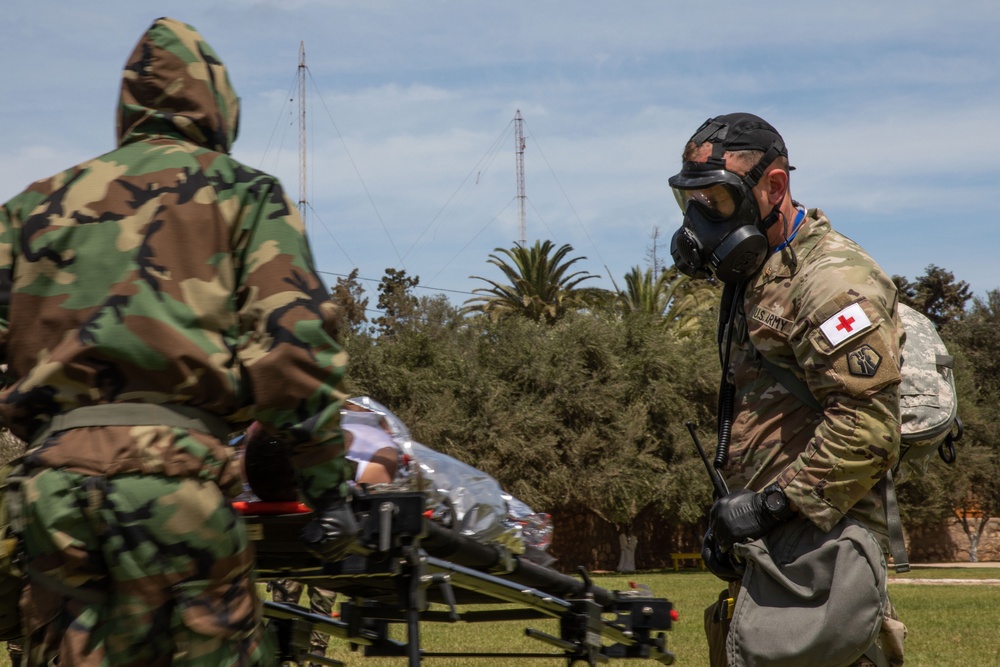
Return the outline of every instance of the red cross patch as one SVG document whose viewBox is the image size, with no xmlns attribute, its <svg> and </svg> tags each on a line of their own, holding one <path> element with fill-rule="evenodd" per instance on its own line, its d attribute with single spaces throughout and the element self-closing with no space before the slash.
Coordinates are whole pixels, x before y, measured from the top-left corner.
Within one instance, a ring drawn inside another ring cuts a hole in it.
<svg viewBox="0 0 1000 667">
<path fill-rule="evenodd" d="M 819 325 L 822 332 L 832 346 L 836 346 L 845 341 L 866 330 L 873 325 L 858 303 L 854 303 L 846 307 Z"/>
</svg>

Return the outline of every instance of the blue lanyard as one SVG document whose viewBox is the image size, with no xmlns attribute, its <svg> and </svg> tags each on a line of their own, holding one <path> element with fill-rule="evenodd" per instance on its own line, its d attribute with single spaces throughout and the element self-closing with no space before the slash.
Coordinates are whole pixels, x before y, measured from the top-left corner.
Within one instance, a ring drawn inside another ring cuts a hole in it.
<svg viewBox="0 0 1000 667">
<path fill-rule="evenodd" d="M 804 218 L 805 210 L 800 208 L 793 223 L 793 229 L 791 234 L 785 241 L 775 248 L 773 252 L 778 252 L 785 248 L 795 237 L 799 227 Z"/>
</svg>

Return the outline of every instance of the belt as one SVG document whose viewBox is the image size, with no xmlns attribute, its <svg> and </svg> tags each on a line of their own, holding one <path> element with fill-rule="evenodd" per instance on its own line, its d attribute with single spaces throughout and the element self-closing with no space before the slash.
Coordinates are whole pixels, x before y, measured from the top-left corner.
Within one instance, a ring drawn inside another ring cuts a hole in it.
<svg viewBox="0 0 1000 667">
<path fill-rule="evenodd" d="M 39 429 L 31 439 L 30 448 L 38 446 L 53 433 L 75 428 L 109 426 L 153 426 L 158 425 L 188 429 L 210 435 L 224 442 L 228 439 L 231 428 L 220 416 L 187 405 L 132 403 L 113 403 L 78 407 L 52 417 L 50 421 Z"/>
</svg>

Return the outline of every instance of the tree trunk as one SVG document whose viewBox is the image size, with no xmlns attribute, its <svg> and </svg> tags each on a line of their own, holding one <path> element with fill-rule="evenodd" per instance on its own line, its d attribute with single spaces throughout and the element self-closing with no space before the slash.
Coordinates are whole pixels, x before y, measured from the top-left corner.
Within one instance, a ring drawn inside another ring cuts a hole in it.
<svg viewBox="0 0 1000 667">
<path fill-rule="evenodd" d="M 635 556 L 638 540 L 636 536 L 624 532 L 619 534 L 620 556 L 617 571 L 624 573 L 633 573 L 636 571 L 635 562 Z"/>
<path fill-rule="evenodd" d="M 978 525 L 974 528 L 965 516 L 960 517 L 961 523 L 969 541 L 969 562 L 978 563 L 978 549 L 987 524 L 991 517 L 984 512 L 979 519 Z"/>
</svg>

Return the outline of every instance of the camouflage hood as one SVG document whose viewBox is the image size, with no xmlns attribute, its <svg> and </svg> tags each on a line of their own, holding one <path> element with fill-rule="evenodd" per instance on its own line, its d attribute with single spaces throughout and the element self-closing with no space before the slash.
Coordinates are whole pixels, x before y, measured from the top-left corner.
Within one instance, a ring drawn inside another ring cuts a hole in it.
<svg viewBox="0 0 1000 667">
<path fill-rule="evenodd" d="M 239 115 L 239 100 L 229 80 L 226 68 L 210 46 L 193 27 L 169 18 L 160 18 L 153 23 L 140 40 L 125 65 L 118 110 L 117 136 L 120 146 L 153 136 L 180 136 L 212 150 L 228 153 L 237 135 Z"/>
</svg>

